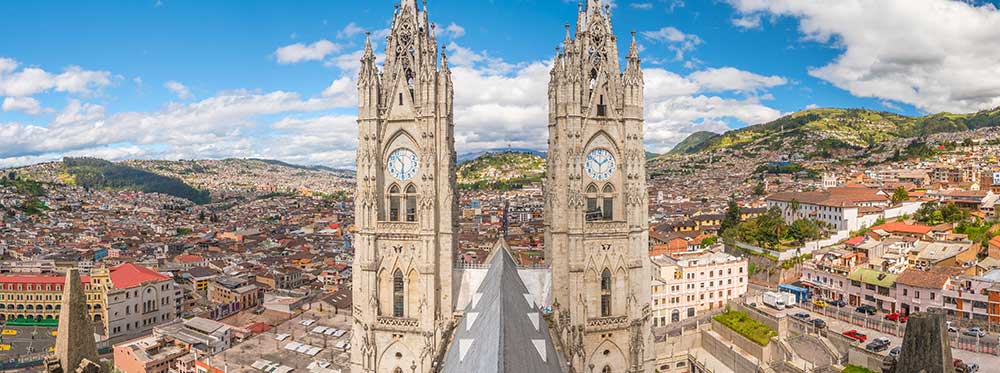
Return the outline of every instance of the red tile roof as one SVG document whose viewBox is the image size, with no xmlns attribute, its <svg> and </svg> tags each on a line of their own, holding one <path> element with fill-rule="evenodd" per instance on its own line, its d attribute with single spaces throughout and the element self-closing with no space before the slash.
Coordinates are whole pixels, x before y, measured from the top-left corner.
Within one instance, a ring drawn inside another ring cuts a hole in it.
<svg viewBox="0 0 1000 373">
<path fill-rule="evenodd" d="M 1000 236 L 995 236 L 989 241 L 989 245 L 992 246 L 996 246 L 1000 247 Z"/>
<path fill-rule="evenodd" d="M 65 276 L 25 275 L 17 275 L 11 276 L 7 276 L 0 276 L 0 283 L 11 283 L 18 284 L 16 283 L 27 284 L 65 284 Z M 81 281 L 84 283 L 90 283 L 90 276 L 81 276 Z"/>
<path fill-rule="evenodd" d="M 803 204 L 808 204 L 837 207 L 856 207 L 859 203 L 870 202 L 886 202 L 890 199 L 877 189 L 861 186 L 853 185 L 834 188 L 830 188 L 822 191 L 800 192 L 782 192 L 773 194 L 767 198 L 770 200 L 789 202 L 795 200 Z"/>
<path fill-rule="evenodd" d="M 188 262 L 186 263 L 196 262 L 204 260 L 204 258 L 200 256 L 196 255 L 188 255 L 184 254 L 186 255 L 179 255 L 175 257 L 175 261 L 178 262 Z"/>
<path fill-rule="evenodd" d="M 847 245 L 851 245 L 852 246 L 857 245 L 865 241 L 865 237 L 863 236 L 857 236 L 849 239 L 845 241 L 846 246 Z"/>
<path fill-rule="evenodd" d="M 929 233 L 932 229 L 932 227 L 919 224 L 909 224 L 898 222 L 890 222 L 882 225 L 871 227 L 871 231 L 883 230 L 892 233 L 896 232 L 901 233 L 918 234 L 923 235 Z"/>
<path fill-rule="evenodd" d="M 147 282 L 154 282 L 170 280 L 167 276 L 160 274 L 148 268 L 136 265 L 132 263 L 125 263 L 111 268 L 110 278 L 115 288 L 128 288 L 135 287 Z"/>
</svg>

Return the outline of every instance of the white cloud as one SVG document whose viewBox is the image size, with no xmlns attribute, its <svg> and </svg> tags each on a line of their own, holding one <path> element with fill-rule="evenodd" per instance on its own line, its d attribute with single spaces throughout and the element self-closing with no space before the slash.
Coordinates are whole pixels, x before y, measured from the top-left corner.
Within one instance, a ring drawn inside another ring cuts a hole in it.
<svg viewBox="0 0 1000 373">
<path fill-rule="evenodd" d="M 808 73 L 860 97 L 871 97 L 909 104 L 928 112 L 948 111 L 967 112 L 1000 106 L 1000 11 L 990 4 L 976 6 L 967 2 L 939 0 L 891 0 L 875 1 L 853 0 L 729 0 L 740 16 L 770 15 L 794 17 L 799 20 L 799 30 L 806 40 L 827 44 L 843 52 L 825 66 L 811 69 Z"/>
<path fill-rule="evenodd" d="M 57 126 L 63 124 L 84 121 L 93 121 L 101 118 L 105 116 L 105 109 L 103 106 L 89 103 L 81 103 L 79 100 L 71 99 L 65 108 L 58 114 L 50 127 L 53 125 Z"/>
<path fill-rule="evenodd" d="M 61 74 L 53 74 L 37 67 L 26 67 L 17 72 L 18 62 L 8 58 L 0 58 L 0 96 L 11 96 L 20 97 L 29 96 L 51 90 L 59 92 L 77 94 L 88 94 L 101 87 L 109 85 L 111 81 L 111 72 L 86 70 L 78 66 L 68 66 Z"/>
<path fill-rule="evenodd" d="M 39 114 L 41 111 L 40 103 L 35 99 L 30 97 L 8 97 L 3 100 L 2 107 L 3 111 L 21 111 L 30 114 Z"/>
<path fill-rule="evenodd" d="M 722 68 L 712 68 L 692 73 L 689 77 L 699 84 L 704 92 L 719 91 L 754 92 L 764 89 L 786 84 L 787 80 L 779 76 L 764 76 L 741 70 L 730 67 L 724 67 Z"/>
<path fill-rule="evenodd" d="M 687 34 L 673 27 L 668 26 L 654 31 L 646 31 L 640 32 L 643 36 L 666 45 L 675 55 L 675 60 L 683 60 L 685 53 L 692 51 L 703 42 L 701 38 L 696 35 L 691 34 Z"/>
<path fill-rule="evenodd" d="M 340 50 L 339 46 L 325 39 L 322 39 L 311 44 L 297 43 L 278 48 L 274 53 L 279 64 L 292 64 L 307 61 L 323 60 L 328 55 L 336 52 Z"/>
<path fill-rule="evenodd" d="M 238 147 L 251 140 L 247 133 L 260 130 L 258 120 L 263 116 L 321 111 L 352 106 L 353 102 L 342 97 L 321 97 L 304 99 L 294 92 L 276 91 L 264 94 L 235 91 L 188 104 L 171 103 L 161 110 L 154 112 L 125 112 L 107 116 L 103 115 L 103 108 L 71 102 L 55 122 L 46 127 L 19 123 L 0 123 L 0 157 L 12 157 L 71 151 L 124 143 L 139 146 L 157 145 L 188 157 L 210 157 L 225 147 Z"/>
<path fill-rule="evenodd" d="M 641 3 L 631 3 L 628 5 L 632 8 L 637 9 L 648 10 L 653 8 L 653 4 L 649 2 L 643 2 Z"/>
<path fill-rule="evenodd" d="M 457 23 L 452 22 L 448 26 L 444 28 L 442 34 L 451 38 L 452 39 L 456 39 L 461 37 L 465 35 L 465 30 L 462 26 L 455 24 Z"/>
<path fill-rule="evenodd" d="M 350 38 L 362 33 L 366 30 L 353 22 L 350 22 L 342 29 L 337 33 L 337 38 Z"/>
<path fill-rule="evenodd" d="M 731 119 L 748 124 L 764 123 L 776 119 L 783 114 L 779 111 L 763 105 L 752 99 L 742 100 L 700 95 L 673 97 L 658 101 L 647 100 L 645 111 L 646 126 L 645 141 L 647 150 L 659 153 L 666 152 L 691 133 L 698 131 L 708 131 L 720 133 L 729 129 L 724 120 Z"/>
<path fill-rule="evenodd" d="M 761 16 L 758 14 L 752 14 L 750 15 L 746 15 L 732 19 L 732 23 L 733 25 L 743 29 L 755 29 L 760 28 L 761 24 Z"/>
<path fill-rule="evenodd" d="M 0 58 L 0 75 L 2 75 L 15 70 L 19 65 L 17 61 L 13 59 L 7 58 Z"/>
<path fill-rule="evenodd" d="M 193 97 L 188 87 L 181 83 L 176 81 L 170 80 L 172 81 L 167 81 L 163 86 L 174 94 L 180 99 L 185 100 L 189 99 Z"/>
</svg>

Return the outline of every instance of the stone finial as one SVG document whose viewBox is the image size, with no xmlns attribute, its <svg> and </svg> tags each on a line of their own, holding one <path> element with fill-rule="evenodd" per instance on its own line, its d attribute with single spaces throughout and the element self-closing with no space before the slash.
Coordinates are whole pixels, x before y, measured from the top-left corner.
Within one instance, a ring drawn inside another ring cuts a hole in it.
<svg viewBox="0 0 1000 373">
<path fill-rule="evenodd" d="M 83 285 L 77 268 L 71 268 L 67 272 L 63 290 L 57 337 L 55 347 L 55 355 L 64 371 L 71 370 L 81 366 L 81 362 L 87 360 L 91 362 L 97 361 L 96 344 L 94 337 L 94 328 L 91 322 L 88 310 Z"/>
<path fill-rule="evenodd" d="M 921 313 L 912 313 L 908 319 L 899 357 L 895 365 L 895 372 L 918 372 L 923 371 L 929 373 L 951 373 L 955 372 L 947 330 L 943 315 L 939 313 Z"/>
</svg>

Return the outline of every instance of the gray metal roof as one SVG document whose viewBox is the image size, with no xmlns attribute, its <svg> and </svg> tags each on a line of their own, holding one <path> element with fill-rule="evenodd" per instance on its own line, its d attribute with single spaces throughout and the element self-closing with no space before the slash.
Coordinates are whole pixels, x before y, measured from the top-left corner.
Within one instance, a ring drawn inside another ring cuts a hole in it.
<svg viewBox="0 0 1000 373">
<path fill-rule="evenodd" d="M 561 372 L 561 358 L 556 351 L 540 309 L 519 276 L 516 264 L 510 255 L 506 242 L 501 239 L 494 249 L 486 277 L 466 307 L 464 316 L 457 326 L 442 366 L 443 372 L 474 372 L 479 373 L 502 372 Z"/>
</svg>

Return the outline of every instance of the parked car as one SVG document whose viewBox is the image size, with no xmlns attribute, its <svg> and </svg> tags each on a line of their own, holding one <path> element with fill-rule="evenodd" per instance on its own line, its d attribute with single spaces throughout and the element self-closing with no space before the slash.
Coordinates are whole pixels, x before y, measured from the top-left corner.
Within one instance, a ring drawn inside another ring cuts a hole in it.
<svg viewBox="0 0 1000 373">
<path fill-rule="evenodd" d="M 902 315 L 898 312 L 893 312 L 885 315 L 885 319 L 892 321 L 896 321 L 901 323 L 905 323 L 908 321 L 908 317 L 904 315 Z"/>
<path fill-rule="evenodd" d="M 847 305 L 846 304 L 844 301 L 840 300 L 832 300 L 827 302 L 830 305 L 835 306 L 841 308 Z"/>
<path fill-rule="evenodd" d="M 814 327 L 821 329 L 823 329 L 827 327 L 826 323 L 823 319 L 817 318 L 810 320 Z"/>
<path fill-rule="evenodd" d="M 863 305 L 856 307 L 855 311 L 859 313 L 864 313 L 868 315 L 873 315 L 877 312 L 876 311 L 875 307 L 868 305 Z"/>
<path fill-rule="evenodd" d="M 868 343 L 866 349 L 870 351 L 877 352 L 883 351 L 889 347 L 890 343 L 889 339 L 885 337 L 879 337 Z"/>
<path fill-rule="evenodd" d="M 849 330 L 842 333 L 843 335 L 856 340 L 860 342 L 865 342 L 867 338 L 867 336 L 863 333 L 859 332 L 856 330 Z"/>
<path fill-rule="evenodd" d="M 801 320 L 807 321 L 810 319 L 810 315 L 808 313 L 802 312 L 798 312 L 800 313 L 796 313 L 792 316 L 794 317 Z"/>
<path fill-rule="evenodd" d="M 814 300 L 813 303 L 816 307 L 824 308 L 828 306 L 828 305 L 825 301 L 821 299 L 816 299 L 818 300 Z"/>
<path fill-rule="evenodd" d="M 967 328 L 963 333 L 963 334 L 969 336 L 984 337 L 987 335 L 986 334 L 981 328 L 977 327 Z"/>
<path fill-rule="evenodd" d="M 898 358 L 901 351 L 901 346 L 898 346 L 891 349 L 888 354 L 891 356 Z"/>
</svg>

